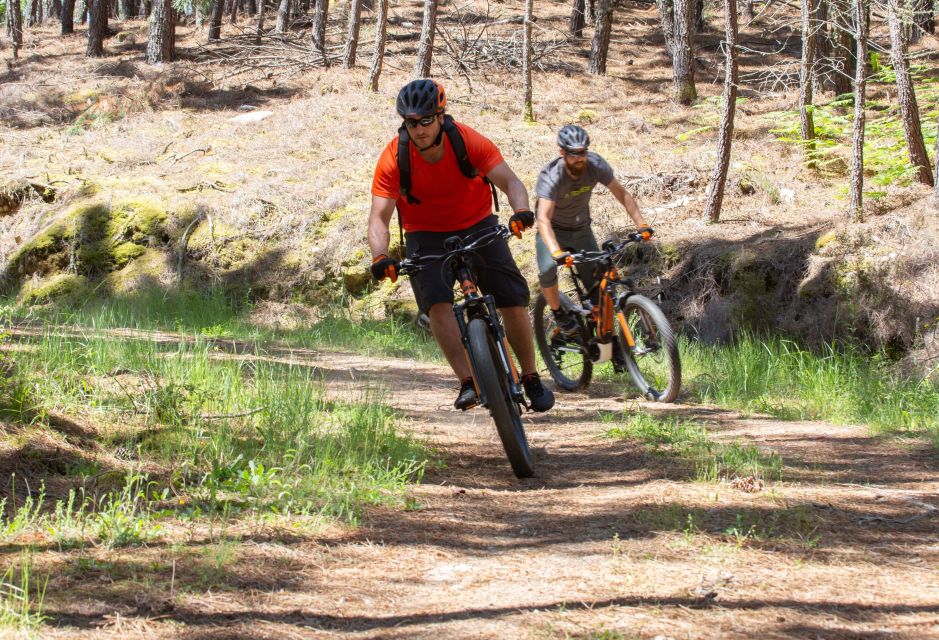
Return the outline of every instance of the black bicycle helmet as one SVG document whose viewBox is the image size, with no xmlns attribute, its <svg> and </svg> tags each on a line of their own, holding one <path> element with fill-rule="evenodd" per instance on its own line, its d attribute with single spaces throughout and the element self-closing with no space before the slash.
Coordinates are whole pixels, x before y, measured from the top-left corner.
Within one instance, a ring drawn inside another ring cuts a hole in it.
<svg viewBox="0 0 939 640">
<path fill-rule="evenodd" d="M 558 132 L 557 141 L 558 145 L 563 149 L 567 151 L 574 150 L 580 150 L 588 148 L 590 143 L 590 139 L 588 134 L 582 127 L 572 124 L 567 124 Z"/>
<path fill-rule="evenodd" d="M 438 83 L 429 79 L 420 79 L 409 82 L 399 92 L 396 105 L 397 111 L 402 117 L 420 117 L 437 114 L 443 111 L 446 106 L 446 97 L 443 87 Z"/>
</svg>

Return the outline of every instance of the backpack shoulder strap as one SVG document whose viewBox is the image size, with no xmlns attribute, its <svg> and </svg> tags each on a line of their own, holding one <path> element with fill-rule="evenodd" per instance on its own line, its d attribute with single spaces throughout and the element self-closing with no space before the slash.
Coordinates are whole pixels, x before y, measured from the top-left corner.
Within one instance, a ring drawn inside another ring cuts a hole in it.
<svg viewBox="0 0 939 640">
<path fill-rule="evenodd" d="M 402 125 L 398 131 L 397 161 L 399 172 L 399 189 L 402 196 L 411 204 L 420 204 L 420 200 L 413 196 L 411 192 L 412 182 L 411 178 L 409 144 L 410 142 L 406 127 Z"/>
<path fill-rule="evenodd" d="M 450 142 L 451 147 L 455 154 L 461 173 L 466 177 L 470 179 L 480 177 L 484 183 L 488 184 L 492 191 L 493 201 L 495 210 L 499 212 L 499 206 L 496 188 L 488 179 L 486 176 L 480 176 L 469 158 L 465 143 L 462 136 L 451 115 L 447 114 L 444 116 L 443 129 Z"/>
</svg>

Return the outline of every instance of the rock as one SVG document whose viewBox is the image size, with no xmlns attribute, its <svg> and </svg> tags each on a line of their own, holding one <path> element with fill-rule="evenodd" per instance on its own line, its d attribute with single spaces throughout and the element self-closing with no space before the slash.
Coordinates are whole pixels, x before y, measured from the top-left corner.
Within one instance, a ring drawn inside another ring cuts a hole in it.
<svg viewBox="0 0 939 640">
<path fill-rule="evenodd" d="M 274 114 L 270 111 L 253 111 L 248 113 L 242 114 L 229 119 L 230 122 L 237 124 L 249 124 L 262 121 Z"/>
<path fill-rule="evenodd" d="M 366 267 L 359 265 L 351 266 L 345 269 L 342 274 L 343 284 L 344 288 L 353 296 L 358 296 L 365 293 L 372 283 L 372 278 L 370 270 Z"/>
</svg>

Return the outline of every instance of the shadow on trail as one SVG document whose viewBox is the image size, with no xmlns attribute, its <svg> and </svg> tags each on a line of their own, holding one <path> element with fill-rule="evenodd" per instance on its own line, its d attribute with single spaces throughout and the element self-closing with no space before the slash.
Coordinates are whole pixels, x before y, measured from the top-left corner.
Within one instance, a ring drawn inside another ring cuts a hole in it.
<svg viewBox="0 0 939 640">
<path fill-rule="evenodd" d="M 628 596 L 598 600 L 568 602 L 564 601 L 543 602 L 529 605 L 461 609 L 448 612 L 405 615 L 346 616 L 299 610 L 280 613 L 249 610 L 245 611 L 207 612 L 193 608 L 177 607 L 169 618 L 191 626 L 208 627 L 223 627 L 241 624 L 263 622 L 296 626 L 307 630 L 340 631 L 350 632 L 406 628 L 413 625 L 438 624 L 468 620 L 491 620 L 562 608 L 568 611 L 596 611 L 621 607 L 628 608 L 649 607 L 655 609 L 703 609 L 718 608 L 731 611 L 765 611 L 790 612 L 801 616 L 814 615 L 834 616 L 854 621 L 875 621 L 882 617 L 899 614 L 939 613 L 939 604 L 907 604 L 873 605 L 849 602 L 813 601 L 793 598 L 773 600 L 729 599 L 716 602 L 688 596 L 652 597 Z M 51 619 L 52 626 L 92 629 L 105 622 L 105 614 L 63 612 L 48 608 L 44 611 Z M 217 629 L 201 635 L 190 635 L 191 638 L 216 638 Z"/>
</svg>

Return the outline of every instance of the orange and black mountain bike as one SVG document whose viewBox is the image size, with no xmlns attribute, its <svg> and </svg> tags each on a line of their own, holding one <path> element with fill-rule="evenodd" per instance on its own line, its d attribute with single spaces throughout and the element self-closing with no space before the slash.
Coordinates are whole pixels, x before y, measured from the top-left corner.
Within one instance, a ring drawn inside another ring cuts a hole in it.
<svg viewBox="0 0 939 640">
<path fill-rule="evenodd" d="M 508 238 L 512 233 L 505 225 L 496 225 L 476 232 L 464 238 L 453 236 L 445 240 L 445 254 L 421 256 L 402 261 L 399 273 L 405 275 L 413 274 L 435 261 L 444 261 L 444 273 L 451 273 L 458 284 L 463 297 L 454 301 L 454 312 L 481 405 L 489 409 L 515 476 L 521 478 L 533 476 L 532 458 L 520 416 L 522 407 L 527 407 L 522 384 L 511 354 L 504 330 L 492 296 L 481 294 L 477 288 L 473 271 L 472 258 L 473 252 L 501 238 Z"/>
<path fill-rule="evenodd" d="M 587 386 L 592 378 L 593 365 L 612 360 L 616 370 L 626 369 L 643 396 L 651 401 L 672 402 L 678 397 L 681 381 L 681 368 L 676 340 L 670 325 L 659 307 L 650 299 L 636 292 L 630 279 L 621 277 L 615 265 L 629 244 L 642 241 L 642 234 L 632 233 L 622 242 L 605 241 L 601 251 L 584 251 L 572 254 L 567 266 L 580 265 L 580 269 L 592 267 L 595 284 L 588 291 L 576 269 L 571 269 L 570 285 L 560 290 L 562 308 L 577 318 L 578 329 L 572 332 L 563 332 L 556 324 L 553 313 L 542 295 L 538 296 L 534 308 L 534 332 L 539 351 L 552 377 L 559 387 L 571 391 Z"/>
</svg>

